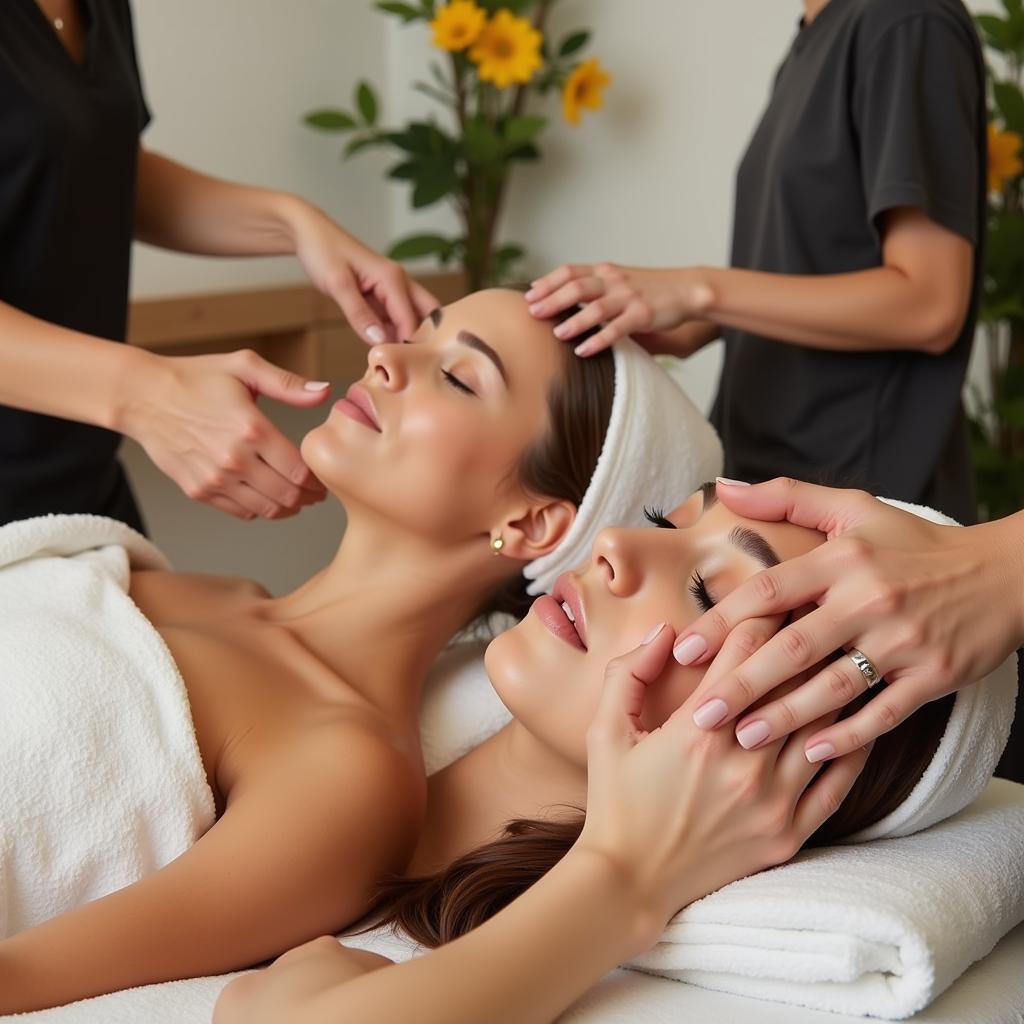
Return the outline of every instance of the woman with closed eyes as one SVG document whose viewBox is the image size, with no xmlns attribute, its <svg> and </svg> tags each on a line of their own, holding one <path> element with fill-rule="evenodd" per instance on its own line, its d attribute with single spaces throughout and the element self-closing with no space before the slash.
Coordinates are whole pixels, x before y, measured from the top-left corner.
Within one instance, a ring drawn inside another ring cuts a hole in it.
<svg viewBox="0 0 1024 1024">
<path fill-rule="evenodd" d="M 0 1012 L 25 1011 L 150 982 L 228 971 L 260 962 L 323 932 L 340 929 L 363 915 L 382 874 L 402 871 L 418 842 L 427 800 L 418 726 L 419 689 L 429 667 L 452 636 L 483 613 L 523 614 L 529 604 L 523 568 L 557 548 L 572 526 L 602 450 L 616 386 L 614 358 L 581 362 L 555 341 L 551 324 L 533 321 L 516 292 L 492 289 L 434 311 L 407 341 L 370 348 L 365 376 L 302 441 L 302 458 L 347 510 L 347 531 L 333 561 L 294 592 L 275 599 L 253 582 L 155 570 L 131 572 L 129 598 L 166 646 L 180 675 L 217 821 L 185 853 L 146 877 L 124 879 L 123 887 L 0 940 Z M 83 794 L 94 781 L 84 772 Z"/>
<path fill-rule="evenodd" d="M 875 744 L 821 767 L 806 760 L 802 742 L 809 728 L 746 752 L 728 732 L 703 732 L 692 720 L 707 669 L 682 666 L 669 657 L 676 637 L 690 622 L 764 566 L 804 555 L 824 542 L 821 534 L 789 523 L 745 521 L 717 500 L 709 484 L 673 511 L 649 510 L 654 529 L 606 529 L 596 537 L 587 567 L 561 576 L 550 596 L 539 597 L 522 623 L 491 641 L 486 654 L 488 676 L 514 719 L 492 738 L 429 779 L 425 816 L 408 865 L 379 891 L 370 922 L 391 924 L 434 951 L 399 965 L 325 937 L 292 951 L 267 971 L 235 980 L 219 1001 L 214 1024 L 327 1024 L 331 1021 L 514 1022 L 552 1020 L 603 973 L 652 945 L 668 919 L 681 907 L 740 877 L 789 859 L 803 844 L 835 841 L 880 819 L 904 800 L 933 756 L 949 713 L 949 700 L 928 706 Z M 779 624 L 777 618 L 754 621 L 727 640 L 719 659 L 737 661 L 769 638 Z"/>
</svg>

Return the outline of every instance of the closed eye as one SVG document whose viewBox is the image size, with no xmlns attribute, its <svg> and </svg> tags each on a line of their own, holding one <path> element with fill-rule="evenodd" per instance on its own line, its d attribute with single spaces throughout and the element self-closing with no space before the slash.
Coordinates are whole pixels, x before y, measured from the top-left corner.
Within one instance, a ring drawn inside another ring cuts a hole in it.
<svg viewBox="0 0 1024 1024">
<path fill-rule="evenodd" d="M 442 374 L 447 383 L 458 391 L 474 396 L 476 396 L 476 392 L 448 370 L 442 369 Z"/>
<path fill-rule="evenodd" d="M 708 591 L 704 580 L 699 571 L 695 570 L 692 577 L 688 588 L 690 593 L 702 611 L 708 611 L 715 603 Z M 666 518 L 662 509 L 644 507 L 644 515 L 647 520 L 659 528 L 666 529 L 677 529 L 676 525 Z"/>
<path fill-rule="evenodd" d="M 645 506 L 643 511 L 646 519 L 651 523 L 659 528 L 666 529 L 677 529 L 676 525 L 666 518 L 663 509 L 654 507 L 650 508 Z"/>
</svg>

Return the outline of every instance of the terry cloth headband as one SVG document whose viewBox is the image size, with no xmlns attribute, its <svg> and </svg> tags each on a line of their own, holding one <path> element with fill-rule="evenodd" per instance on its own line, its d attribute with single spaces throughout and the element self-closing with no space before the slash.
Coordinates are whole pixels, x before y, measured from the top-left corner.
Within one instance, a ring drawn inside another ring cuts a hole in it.
<svg viewBox="0 0 1024 1024">
<path fill-rule="evenodd" d="M 568 534 L 555 550 L 529 563 L 522 572 L 531 582 L 527 589 L 531 596 L 550 591 L 561 573 L 582 566 L 590 558 L 593 541 L 600 530 L 610 526 L 633 527 L 644 525 L 643 506 L 674 508 L 707 481 L 715 478 L 722 470 L 722 446 L 715 431 L 686 394 L 653 357 L 629 338 L 614 345 L 614 394 L 607 432 L 594 473 Z"/>
<path fill-rule="evenodd" d="M 1017 687 L 1016 656 L 1015 652 L 982 680 L 957 691 L 949 719 L 933 759 L 906 800 L 882 819 L 849 837 L 847 841 L 854 842 L 911 835 L 955 814 L 973 801 L 987 785 L 1003 752 L 1014 716 Z M 941 525 L 960 525 L 949 517 L 932 509 L 889 499 L 880 500 Z"/>
</svg>

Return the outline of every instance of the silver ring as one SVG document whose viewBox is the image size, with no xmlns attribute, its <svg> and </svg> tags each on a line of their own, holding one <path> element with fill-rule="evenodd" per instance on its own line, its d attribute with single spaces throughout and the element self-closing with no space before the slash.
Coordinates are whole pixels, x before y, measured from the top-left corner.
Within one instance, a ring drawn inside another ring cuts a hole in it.
<svg viewBox="0 0 1024 1024">
<path fill-rule="evenodd" d="M 882 675 L 872 661 L 858 649 L 852 649 L 848 655 L 856 667 L 864 678 L 869 689 L 882 681 Z"/>
</svg>

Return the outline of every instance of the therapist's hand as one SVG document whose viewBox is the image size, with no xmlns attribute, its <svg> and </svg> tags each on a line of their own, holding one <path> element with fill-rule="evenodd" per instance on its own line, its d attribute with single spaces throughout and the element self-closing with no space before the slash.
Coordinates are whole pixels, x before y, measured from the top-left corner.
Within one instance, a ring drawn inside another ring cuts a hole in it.
<svg viewBox="0 0 1024 1024">
<path fill-rule="evenodd" d="M 304 463 L 296 447 L 262 414 L 255 401 L 259 394 L 300 408 L 321 405 L 330 394 L 327 382 L 310 382 L 270 364 L 252 351 L 189 357 L 164 357 L 137 350 L 131 353 L 130 373 L 126 373 L 115 429 L 137 441 L 161 470 L 174 480 L 186 495 L 242 519 L 286 517 L 327 496 L 323 486 Z"/>
<path fill-rule="evenodd" d="M 346 232 L 320 211 L 306 204 L 300 204 L 292 215 L 290 226 L 297 257 L 316 288 L 336 302 L 353 328 L 369 344 L 400 341 L 411 336 L 428 313 L 441 304 L 428 290 L 411 279 L 401 265 L 377 253 Z"/>
<path fill-rule="evenodd" d="M 830 540 L 812 552 L 752 576 L 691 625 L 676 644 L 677 659 L 688 665 L 706 663 L 718 652 L 727 636 L 747 619 L 815 606 L 704 691 L 697 719 L 708 729 L 734 722 L 737 732 L 757 721 L 768 724 L 767 743 L 843 706 L 866 689 L 865 679 L 848 656 L 831 652 L 857 648 L 872 661 L 888 682 L 859 712 L 806 738 L 807 757 L 816 761 L 848 753 L 895 727 L 918 708 L 986 675 L 1024 640 L 1024 524 L 1020 517 L 969 528 L 940 526 L 883 503 L 862 492 L 819 487 L 783 478 L 750 487 L 718 484 L 717 497 L 740 516 L 767 521 L 789 521 L 825 533 Z M 803 685 L 747 714 L 747 709 L 776 686 L 824 658 L 830 662 Z"/>
<path fill-rule="evenodd" d="M 593 264 L 562 265 L 534 282 L 525 297 L 534 316 L 546 320 L 580 303 L 585 308 L 554 328 L 555 335 L 563 341 L 570 341 L 585 331 L 603 323 L 602 329 L 575 349 L 580 356 L 592 355 L 630 335 L 650 350 L 681 356 L 692 354 L 694 341 L 686 333 L 672 331 L 692 321 L 703 318 L 714 296 L 702 268 L 661 269 L 625 267 L 610 263 Z"/>
</svg>

